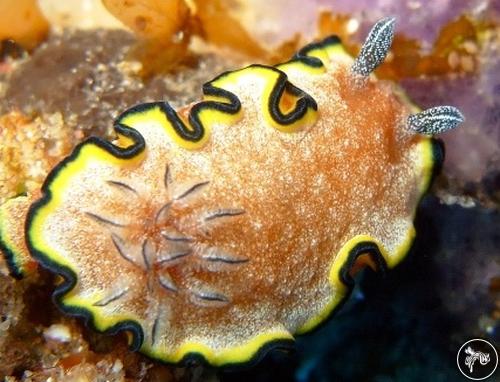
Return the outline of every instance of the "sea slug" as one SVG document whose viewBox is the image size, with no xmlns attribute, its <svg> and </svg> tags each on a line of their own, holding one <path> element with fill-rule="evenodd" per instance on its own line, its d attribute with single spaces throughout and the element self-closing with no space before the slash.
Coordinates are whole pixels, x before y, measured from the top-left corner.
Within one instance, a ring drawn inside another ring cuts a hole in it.
<svg viewBox="0 0 500 382">
<path fill-rule="evenodd" d="M 276 66 L 255 65 L 223 74 L 203 86 L 203 100 L 176 111 L 164 101 L 138 105 L 123 113 L 115 122 L 117 140 L 111 143 L 98 138 L 89 138 L 52 170 L 35 201 L 17 203 L 27 209 L 25 231 L 12 228 L 25 222 L 7 203 L 0 224 L 1 242 L 14 274 L 22 277 L 27 251 L 43 266 L 63 277 L 54 294 L 55 301 L 64 312 L 85 318 L 92 327 L 103 332 L 127 331 L 132 347 L 153 358 L 175 364 L 195 357 L 217 367 L 256 361 L 268 348 L 293 344 L 293 334 L 307 332 L 326 319 L 349 293 L 353 275 L 363 264 L 378 269 L 394 267 L 408 251 L 415 234 L 413 223 L 416 208 L 442 158 L 441 146 L 430 135 L 455 127 L 464 119 L 455 107 L 441 106 L 420 112 L 400 95 L 393 84 L 380 81 L 371 73 L 386 58 L 394 33 L 394 18 L 385 18 L 375 25 L 356 59 L 349 57 L 336 36 L 303 48 L 292 60 Z"/>
</svg>

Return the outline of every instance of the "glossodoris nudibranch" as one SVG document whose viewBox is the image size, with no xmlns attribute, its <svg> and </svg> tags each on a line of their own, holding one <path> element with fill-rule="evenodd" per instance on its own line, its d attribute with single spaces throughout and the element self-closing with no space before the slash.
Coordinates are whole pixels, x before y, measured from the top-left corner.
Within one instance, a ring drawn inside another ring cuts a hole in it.
<svg viewBox="0 0 500 382">
<path fill-rule="evenodd" d="M 442 158 L 440 147 L 429 135 L 454 127 L 464 119 L 456 108 L 444 106 L 418 112 L 387 83 L 380 82 L 370 73 L 384 60 L 393 38 L 394 19 L 388 18 L 376 23 L 356 60 L 347 55 L 335 36 L 304 48 L 290 61 L 273 67 L 257 65 L 222 74 L 203 87 L 203 101 L 175 111 L 165 101 L 139 105 L 123 113 L 114 124 L 118 138 L 113 144 L 94 137 L 81 144 L 50 173 L 42 188 L 42 196 L 29 207 L 25 230 L 28 252 L 44 266 L 64 278 L 55 291 L 55 301 L 66 313 L 85 317 L 96 330 L 110 332 L 126 330 L 133 347 L 153 358 L 175 363 L 197 356 L 216 366 L 245 363 L 255 359 L 271 346 L 291 343 L 294 333 L 305 333 L 321 323 L 348 294 L 353 270 L 364 263 L 378 268 L 393 267 L 406 255 L 415 233 L 412 222 L 419 199 L 428 188 L 433 173 Z M 8 256 L 17 276 L 22 274 L 23 251 L 11 247 Z M 9 232 L 19 219 L 1 219 L 2 245 L 9 250 Z"/>
</svg>

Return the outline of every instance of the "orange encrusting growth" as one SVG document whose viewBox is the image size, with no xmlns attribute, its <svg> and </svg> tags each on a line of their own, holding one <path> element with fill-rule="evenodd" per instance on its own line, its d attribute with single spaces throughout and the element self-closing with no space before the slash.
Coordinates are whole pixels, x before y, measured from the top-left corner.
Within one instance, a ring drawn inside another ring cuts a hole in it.
<svg viewBox="0 0 500 382">
<path fill-rule="evenodd" d="M 27 196 L 20 196 L 9 200 L 0 206 L 0 253 L 4 254 L 11 273 L 14 277 L 19 278 L 33 273 L 37 267 L 37 263 L 29 254 L 25 240 L 24 224 L 29 207 L 33 201 L 40 197 L 40 193 L 38 191 Z"/>
<path fill-rule="evenodd" d="M 484 20 L 480 22 L 474 21 L 470 16 L 460 15 L 459 17 L 443 25 L 431 48 L 423 45 L 419 40 L 400 33 L 395 34 L 391 49 L 391 58 L 377 69 L 376 73 L 378 78 L 396 81 L 410 77 L 429 76 L 436 76 L 455 73 L 473 72 L 477 67 L 481 43 L 481 36 L 486 30 L 494 28 L 491 24 Z M 346 49 L 350 54 L 355 55 L 359 52 L 360 46 L 352 40 L 352 35 L 348 30 L 349 21 L 353 18 L 346 14 L 337 14 L 325 10 L 320 13 L 318 19 L 318 28 L 319 36 L 326 36 L 336 33 L 341 38 Z"/>
<path fill-rule="evenodd" d="M 15 196 L 25 192 L 30 193 L 37 193 L 50 170 L 71 151 L 74 132 L 68 126 L 60 113 L 51 114 L 43 117 L 31 118 L 17 111 L 12 111 L 0 116 L 0 204 Z"/>
<path fill-rule="evenodd" d="M 22 46 L 26 49 L 31 50 L 37 46 L 45 39 L 49 32 L 49 24 L 45 17 L 41 11 L 36 0 L 4 0 L 0 2 L 0 40 L 4 40 L 11 39 Z"/>
<path fill-rule="evenodd" d="M 205 100 L 181 111 L 182 118 L 164 103 L 143 104 L 124 113 L 117 121 L 121 144 L 119 148 L 96 139 L 83 143 L 51 173 L 43 188 L 43 197 L 30 208 L 26 233 L 30 250 L 40 262 L 67 279 L 56 293 L 56 299 L 67 313 L 87 313 L 97 330 L 129 330 L 132 343 L 147 355 L 168 362 L 178 362 L 197 353 L 214 366 L 247 362 L 256 357 L 262 348 L 277 341 L 291 341 L 293 333 L 308 331 L 322 321 L 349 292 L 344 280 L 351 269 L 345 269 L 357 250 L 370 252 L 369 264 L 379 261 L 391 267 L 400 261 L 410 246 L 414 231 L 412 223 L 417 203 L 429 184 L 433 163 L 431 138 L 417 136 L 403 126 L 412 108 L 394 95 L 391 86 L 372 78 L 362 86 L 356 84 L 350 71 L 352 60 L 332 39 L 309 50 L 308 56 L 321 57 L 322 65 L 314 68 L 301 58 L 275 68 L 256 65 L 220 76 L 204 87 Z"/>
</svg>

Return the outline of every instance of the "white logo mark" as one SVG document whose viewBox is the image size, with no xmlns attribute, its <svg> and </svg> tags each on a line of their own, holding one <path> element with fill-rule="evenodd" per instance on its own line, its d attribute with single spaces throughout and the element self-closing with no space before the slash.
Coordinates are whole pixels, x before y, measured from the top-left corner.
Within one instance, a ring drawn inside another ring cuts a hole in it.
<svg viewBox="0 0 500 382">
<path fill-rule="evenodd" d="M 465 349 L 465 354 L 469 354 L 465 359 L 465 364 L 469 369 L 471 374 L 473 372 L 473 368 L 474 364 L 478 359 L 480 363 L 480 364 L 484 366 L 490 362 L 490 357 L 489 353 L 485 353 L 478 351 L 473 350 L 470 346 Z"/>
</svg>

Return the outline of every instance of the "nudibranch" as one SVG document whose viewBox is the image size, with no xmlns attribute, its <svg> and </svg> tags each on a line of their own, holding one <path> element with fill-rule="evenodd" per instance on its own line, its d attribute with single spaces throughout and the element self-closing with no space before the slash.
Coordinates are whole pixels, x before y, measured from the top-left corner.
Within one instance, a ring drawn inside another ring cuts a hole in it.
<svg viewBox="0 0 500 382">
<path fill-rule="evenodd" d="M 92 327 L 103 332 L 127 331 L 131 346 L 152 358 L 175 364 L 195 357 L 215 366 L 242 364 L 258 359 L 269 347 L 291 345 L 295 334 L 308 332 L 326 319 L 347 296 L 352 285 L 352 274 L 364 264 L 379 269 L 395 266 L 409 250 L 415 233 L 413 220 L 417 204 L 431 182 L 431 178 L 442 159 L 441 147 L 431 135 L 453 128 L 464 119 L 458 110 L 450 106 L 439 106 L 419 113 L 392 85 L 380 81 L 371 73 L 386 57 L 394 34 L 394 19 L 388 17 L 376 23 L 356 59 L 349 57 L 336 36 L 302 48 L 292 60 L 276 66 L 253 65 L 220 75 L 203 86 L 203 100 L 175 111 L 166 101 L 143 104 L 127 110 L 115 122 L 117 139 L 112 143 L 93 137 L 77 146 L 71 155 L 54 168 L 42 186 L 42 196 L 31 204 L 25 220 L 26 247 L 40 264 L 63 277 L 53 296 L 62 311 L 85 318 Z M 22 251 L 11 246 L 9 236 L 21 219 L 1 220 L 2 242 L 18 274 L 22 274 Z"/>
</svg>

